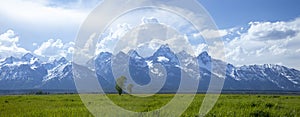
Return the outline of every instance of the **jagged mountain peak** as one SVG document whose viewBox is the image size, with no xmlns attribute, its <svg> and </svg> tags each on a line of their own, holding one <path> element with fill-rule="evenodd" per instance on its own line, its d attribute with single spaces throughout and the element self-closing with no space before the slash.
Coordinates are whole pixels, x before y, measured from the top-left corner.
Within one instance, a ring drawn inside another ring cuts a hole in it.
<svg viewBox="0 0 300 117">
<path fill-rule="evenodd" d="M 68 61 L 65 57 L 61 57 L 57 62 L 63 64 L 69 63 L 68 62 Z"/>
<path fill-rule="evenodd" d="M 263 64 L 259 65 L 255 64 L 256 65 L 244 65 L 239 68 L 244 69 L 249 69 L 247 68 L 257 69 L 270 69 L 277 70 L 281 70 L 290 69 L 284 66 L 273 64 Z"/>
<path fill-rule="evenodd" d="M 141 59 L 144 58 L 140 56 L 136 50 L 130 50 L 128 53 L 128 55 L 132 58 Z"/>
<path fill-rule="evenodd" d="M 111 56 L 112 54 L 108 52 L 102 52 L 96 57 L 101 57 L 99 58 L 106 56 Z"/>
<path fill-rule="evenodd" d="M 176 56 L 174 52 L 170 49 L 168 44 L 164 44 L 166 45 L 161 45 L 159 49 L 156 50 L 156 52 L 154 52 L 153 57 L 156 57 L 163 56 L 170 59 L 176 58 Z"/>
<path fill-rule="evenodd" d="M 198 57 L 210 57 L 210 56 L 207 51 L 204 51 L 200 53 Z"/>
<path fill-rule="evenodd" d="M 181 51 L 177 54 L 179 55 L 189 57 L 191 57 L 191 55 L 187 52 L 184 50 Z"/>
<path fill-rule="evenodd" d="M 108 52 L 102 52 L 97 55 L 99 56 L 97 56 L 93 59 L 89 61 L 90 65 L 92 62 L 92 65 L 96 64 L 92 61 L 99 62 L 101 61 L 102 59 L 102 61 L 105 60 L 103 61 L 110 60 L 112 56 L 112 54 Z"/>
<path fill-rule="evenodd" d="M 35 58 L 37 57 L 33 57 L 35 56 L 30 53 L 27 53 L 20 58 L 25 61 L 30 61 Z"/>
<path fill-rule="evenodd" d="M 167 81 L 167 86 L 171 86 L 173 82 L 176 84 L 180 79 L 175 80 L 180 76 L 180 70 L 186 72 L 183 78 L 188 77 L 193 78 L 195 72 L 200 72 L 202 82 L 209 81 L 210 74 L 219 77 L 218 73 L 212 73 L 223 66 L 226 66 L 226 75 L 224 89 L 251 90 L 300 90 L 300 71 L 288 68 L 284 66 L 271 64 L 257 65 L 248 65 L 237 67 L 231 64 L 213 58 L 205 51 L 198 55 L 197 57 L 189 55 L 188 52 L 184 51 L 174 54 L 168 45 L 162 45 L 152 56 L 139 59 L 140 56 L 138 52 L 133 50 L 126 54 L 122 51 L 115 55 L 108 52 L 100 52 L 97 57 L 92 59 L 90 65 L 95 67 L 90 67 L 82 66 L 82 68 L 87 70 L 93 68 L 100 80 L 114 81 L 114 77 L 112 73 L 112 62 L 116 63 L 116 67 L 121 67 L 117 72 L 125 73 L 129 72 L 132 77 L 140 78 L 137 82 L 145 83 L 143 78 L 147 78 L 149 74 L 160 76 L 161 74 L 160 70 L 153 66 L 158 63 L 166 69 Z M 51 86 L 59 87 L 68 85 L 68 83 L 73 82 L 72 65 L 67 59 L 63 57 L 54 61 L 41 64 L 29 64 L 32 62 L 24 62 L 24 60 L 28 61 L 35 57 L 29 53 L 24 55 L 22 59 L 13 57 L 9 57 L 4 60 L 4 62 L 0 62 L 0 88 L 15 84 L 8 84 L 13 82 L 9 82 L 13 79 L 29 87 L 29 88 L 41 86 L 47 86 L 51 88 Z M 123 63 L 129 62 L 123 60 L 129 60 L 130 63 L 127 70 Z M 180 68 L 178 59 L 183 59 Z M 30 81 L 34 81 L 34 84 L 26 84 Z M 197 63 L 198 60 L 199 68 L 195 66 Z M 212 72 L 210 68 L 215 69 Z M 180 56 L 177 59 L 176 55 Z M 23 64 L 21 65 L 13 65 L 16 64 Z M 44 81 L 38 80 L 44 79 Z M 40 85 L 41 82 L 44 84 Z M 194 80 L 196 79 L 189 79 Z"/>
<path fill-rule="evenodd" d="M 155 52 L 171 52 L 171 50 L 168 44 L 164 44 L 166 45 L 161 45 L 157 51 Z"/>
<path fill-rule="evenodd" d="M 15 57 L 11 56 L 6 58 L 5 58 L 4 62 L 3 60 L 4 64 L 11 64 L 15 62 L 19 61 L 21 60 Z"/>
<path fill-rule="evenodd" d="M 197 58 L 199 59 L 197 60 L 199 60 L 206 65 L 208 63 L 212 61 L 212 59 L 210 55 L 209 56 L 208 52 L 205 51 L 200 54 L 199 55 Z"/>
<path fill-rule="evenodd" d="M 128 55 L 122 51 L 119 52 L 114 56 L 118 58 L 121 57 L 122 58 L 123 57 L 127 57 Z"/>
<path fill-rule="evenodd" d="M 284 66 L 273 64 L 264 64 L 263 66 L 264 68 L 268 68 L 279 69 L 277 70 L 282 69 L 288 69 Z"/>
<path fill-rule="evenodd" d="M 235 68 L 235 66 L 229 63 L 227 64 L 227 68 L 233 68 L 231 69 Z"/>
</svg>

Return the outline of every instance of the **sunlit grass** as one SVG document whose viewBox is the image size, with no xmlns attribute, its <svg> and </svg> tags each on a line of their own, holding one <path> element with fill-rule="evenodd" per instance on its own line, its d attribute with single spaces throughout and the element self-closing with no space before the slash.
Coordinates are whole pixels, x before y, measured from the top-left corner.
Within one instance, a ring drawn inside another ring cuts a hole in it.
<svg viewBox="0 0 300 117">
<path fill-rule="evenodd" d="M 93 115 L 86 108 L 78 95 L 74 94 L 75 95 L 28 95 L 6 96 L 0 96 L 0 117 L 32 117 L 51 116 L 62 117 L 73 116 L 88 117 Z M 209 112 L 207 116 L 229 116 L 227 117 L 236 116 L 300 116 L 300 96 L 292 96 L 280 95 L 276 96 L 272 95 L 228 95 L 221 95 L 218 101 L 213 109 Z M 120 96 L 115 94 L 108 94 L 107 96 L 116 104 L 125 109 L 136 112 L 145 112 L 155 110 L 167 104 L 173 98 L 174 94 L 158 94 L 151 97 L 141 98 L 143 97 L 136 97 L 128 95 L 124 95 Z M 197 116 L 199 111 L 200 106 L 204 97 L 204 94 L 198 94 L 190 106 L 182 115 L 188 117 L 193 116 Z M 105 95 L 92 94 L 89 96 L 99 97 L 96 102 L 90 102 L 86 104 L 101 103 L 101 106 L 106 103 L 104 100 Z M 171 113 L 166 112 L 158 114 L 165 116 L 169 115 Z M 107 111 L 114 112 L 116 111 L 111 110 Z"/>
</svg>

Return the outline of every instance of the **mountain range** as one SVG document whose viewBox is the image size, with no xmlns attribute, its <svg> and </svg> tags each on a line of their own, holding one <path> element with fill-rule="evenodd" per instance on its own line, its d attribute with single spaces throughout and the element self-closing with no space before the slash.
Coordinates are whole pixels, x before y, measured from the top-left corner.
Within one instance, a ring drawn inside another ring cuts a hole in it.
<svg viewBox="0 0 300 117">
<path fill-rule="evenodd" d="M 115 77 L 122 76 L 130 77 L 138 84 L 142 86 L 150 83 L 153 79 L 154 84 L 150 90 L 153 90 L 161 84 L 161 82 L 165 82 L 159 90 L 160 92 L 169 91 L 176 91 L 179 87 L 181 81 L 184 80 L 186 84 L 183 84 L 187 91 L 189 90 L 189 84 L 199 80 L 198 92 L 207 90 L 209 83 L 212 78 L 215 78 L 221 81 L 224 80 L 223 90 L 254 90 L 261 91 L 265 90 L 284 91 L 300 91 L 300 71 L 280 65 L 267 64 L 261 65 L 246 65 L 238 67 L 220 60 L 212 58 L 207 52 L 203 52 L 197 56 L 193 56 L 184 51 L 175 54 L 167 45 L 162 45 L 152 56 L 146 57 L 140 56 L 137 51 L 132 50 L 127 53 L 121 52 L 114 54 L 107 52 L 102 52 L 98 55 L 87 62 L 86 65 L 80 65 L 73 63 L 62 57 L 61 59 L 50 62 L 45 62 L 41 61 L 33 55 L 29 53 L 20 58 L 11 56 L 0 61 L 0 90 L 41 89 L 68 90 L 75 90 L 76 88 L 74 81 L 73 69 L 74 65 L 80 68 L 81 71 L 95 73 L 103 89 L 108 92 L 114 92 L 115 81 Z M 218 71 L 222 71 L 224 69 L 225 73 L 223 78 Z"/>
</svg>

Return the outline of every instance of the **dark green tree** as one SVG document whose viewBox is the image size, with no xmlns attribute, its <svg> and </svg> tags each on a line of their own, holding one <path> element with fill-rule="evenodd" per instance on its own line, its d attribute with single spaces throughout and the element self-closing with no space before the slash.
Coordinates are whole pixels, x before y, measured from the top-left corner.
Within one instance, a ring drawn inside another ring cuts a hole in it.
<svg viewBox="0 0 300 117">
<path fill-rule="evenodd" d="M 128 79 L 124 76 L 122 76 L 117 79 L 115 88 L 118 92 L 119 96 L 120 95 L 123 93 L 123 89 L 125 89 L 125 81 Z"/>
<path fill-rule="evenodd" d="M 115 88 L 118 92 L 119 95 L 121 95 L 123 91 L 122 92 L 122 88 L 117 85 L 116 84 Z"/>
</svg>

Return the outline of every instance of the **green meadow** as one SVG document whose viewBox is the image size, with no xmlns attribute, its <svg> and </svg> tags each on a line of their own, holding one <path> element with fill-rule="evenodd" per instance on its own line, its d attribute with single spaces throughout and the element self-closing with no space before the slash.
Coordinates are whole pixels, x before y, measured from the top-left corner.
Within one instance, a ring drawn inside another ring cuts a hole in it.
<svg viewBox="0 0 300 117">
<path fill-rule="evenodd" d="M 245 116 L 262 117 L 275 116 L 298 117 L 300 116 L 300 96 L 286 95 L 263 95 L 233 94 L 222 94 L 213 108 L 206 116 L 211 117 L 222 117 Z M 66 95 L 22 95 L 0 96 L 0 117 L 45 117 L 49 116 L 54 117 L 77 117 L 75 116 L 84 117 L 91 117 L 93 116 L 85 106 L 78 94 Z M 94 105 L 96 107 L 100 107 L 103 109 L 107 109 L 107 112 L 112 112 L 116 113 L 117 112 L 104 104 L 106 104 L 105 99 L 107 97 L 115 104 L 127 110 L 135 112 L 146 112 L 158 109 L 170 102 L 174 95 L 172 94 L 159 94 L 145 98 L 126 95 L 127 94 L 120 96 L 116 94 L 101 95 L 99 94 L 85 94 L 91 96 L 93 101 L 89 101 L 84 104 L 89 105 Z M 198 116 L 200 106 L 205 95 L 203 94 L 197 94 L 191 104 L 181 116 L 186 117 L 193 117 Z M 171 113 L 165 112 L 155 114 L 162 116 L 167 116 Z M 140 114 L 140 116 L 154 116 L 147 114 Z M 185 96 L 189 94 L 181 94 Z"/>
</svg>

